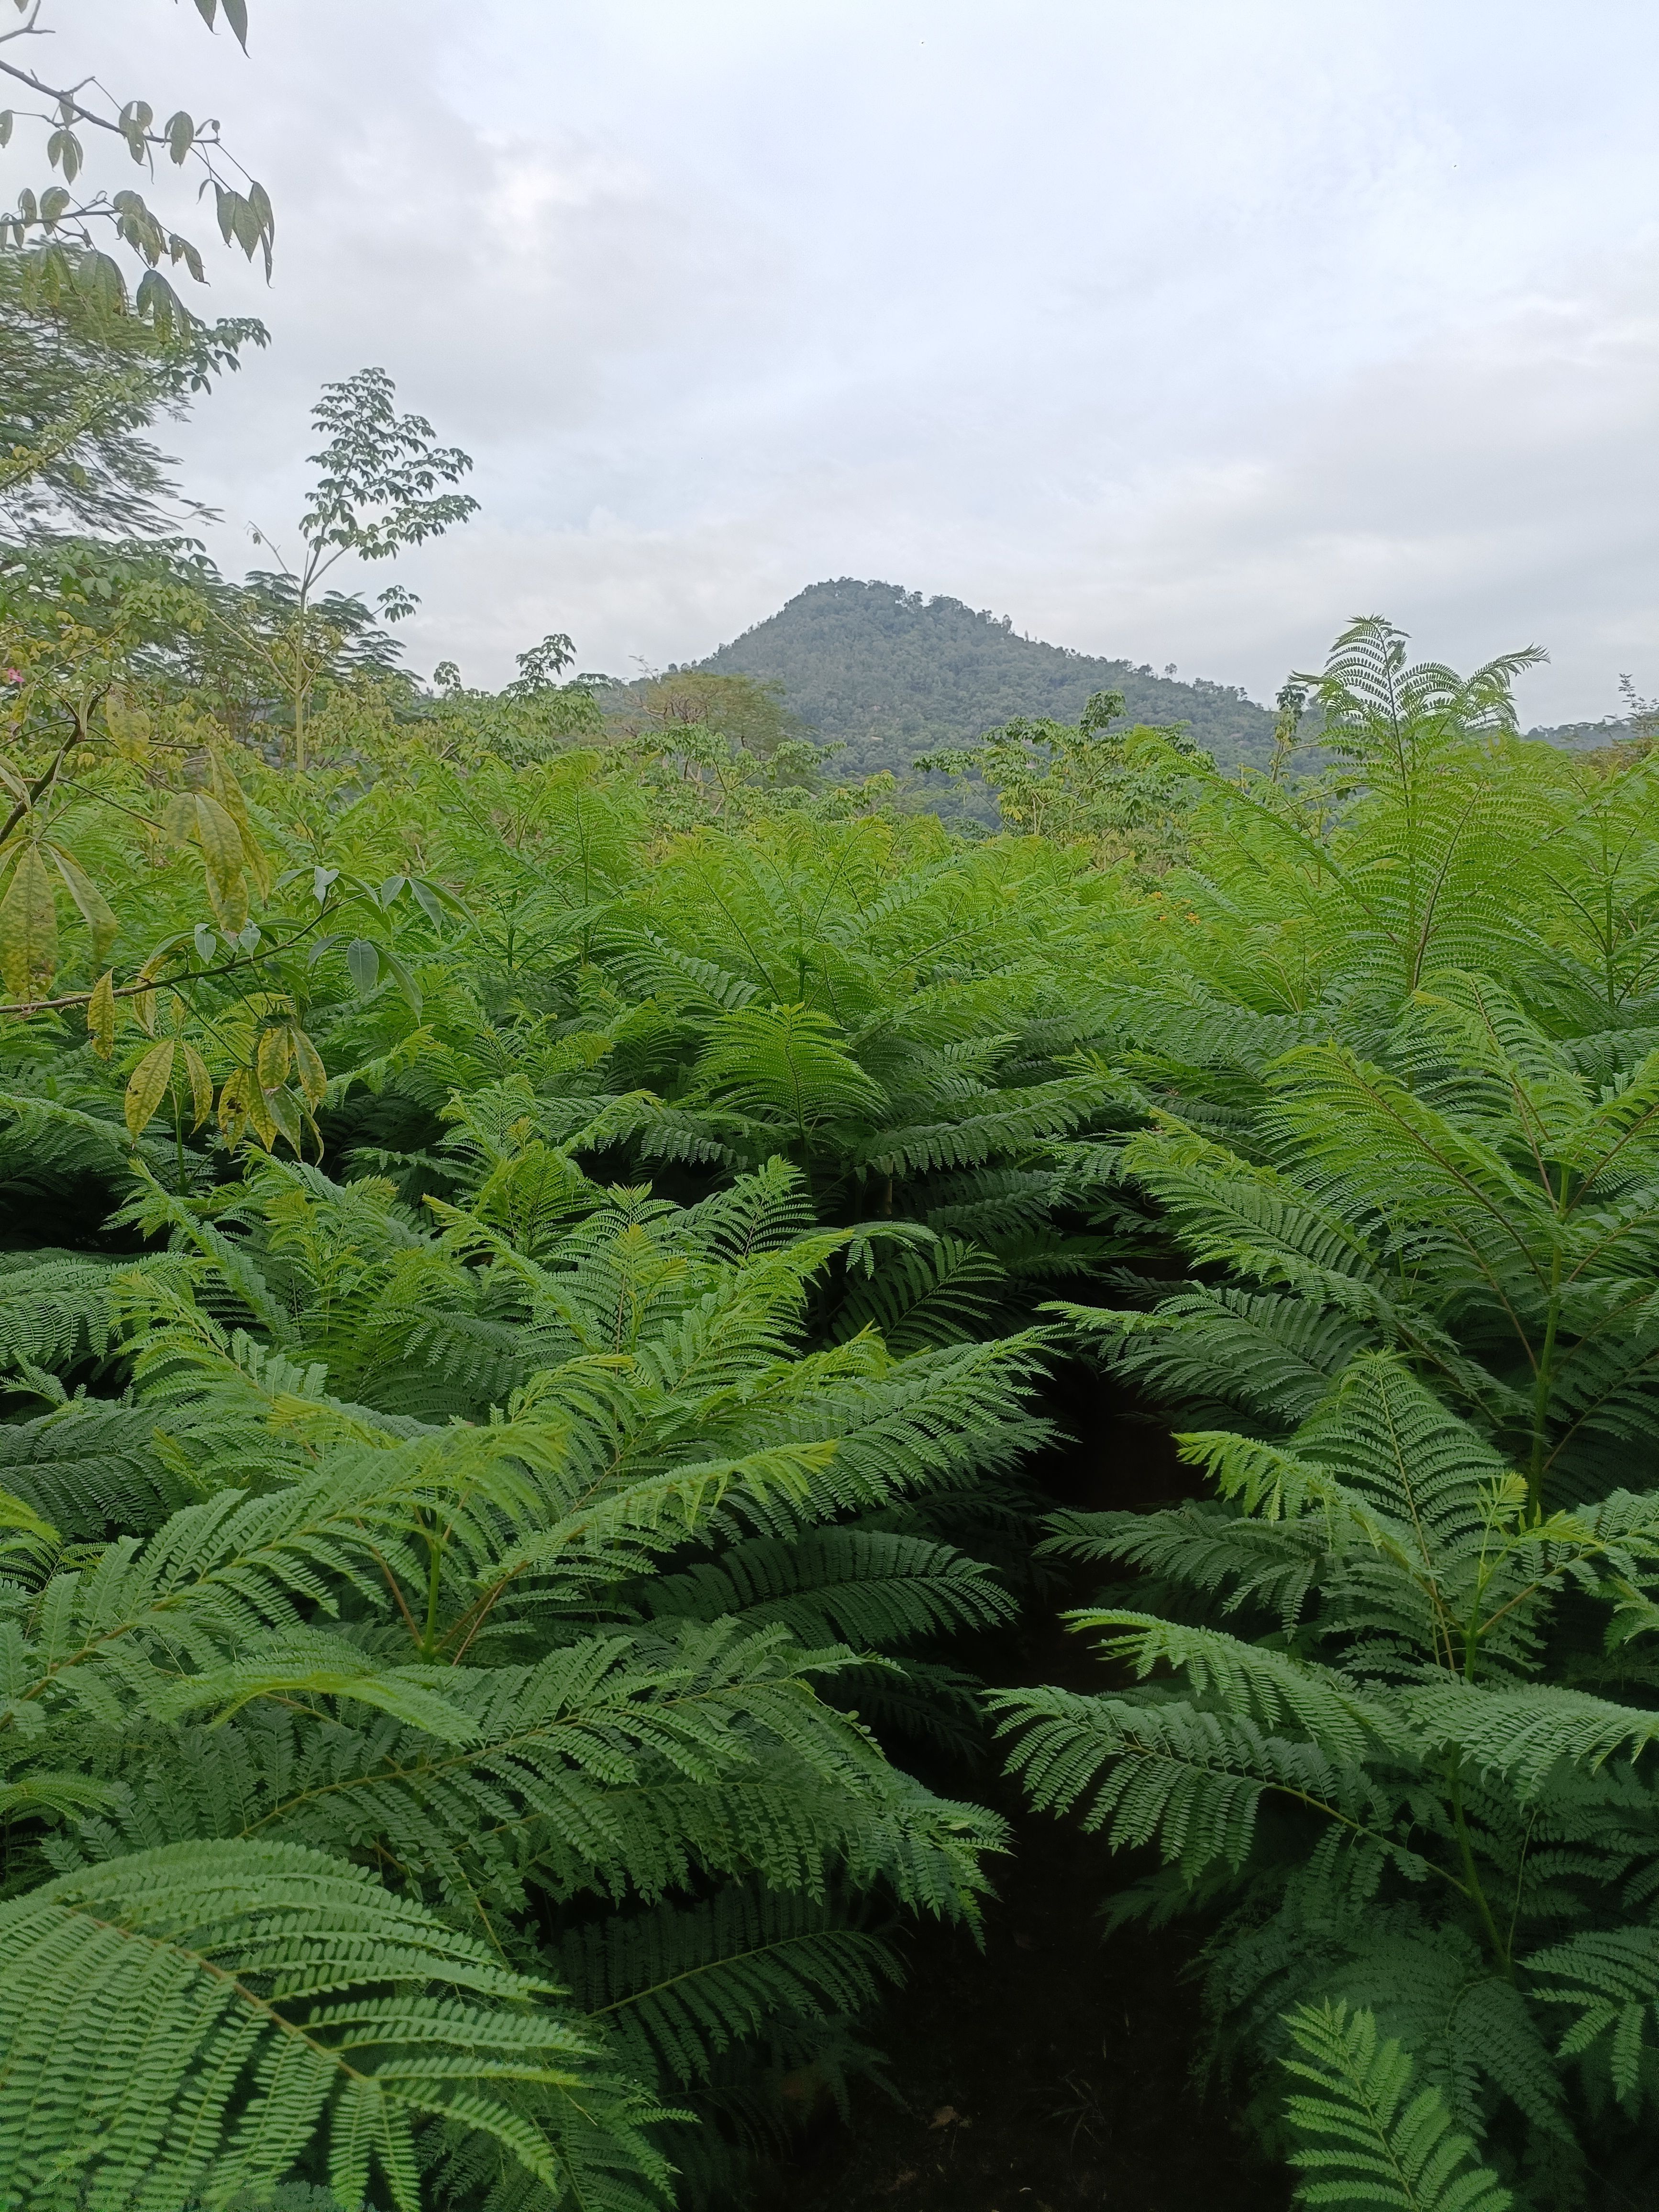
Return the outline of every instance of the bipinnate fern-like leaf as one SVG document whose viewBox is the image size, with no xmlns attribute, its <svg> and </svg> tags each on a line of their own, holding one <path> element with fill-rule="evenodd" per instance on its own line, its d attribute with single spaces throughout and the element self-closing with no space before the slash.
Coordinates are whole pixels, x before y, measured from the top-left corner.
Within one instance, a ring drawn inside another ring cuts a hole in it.
<svg viewBox="0 0 1659 2212">
<path fill-rule="evenodd" d="M 712 1259 L 735 1267 L 763 1254 L 786 1247 L 819 1228 L 799 1171 L 781 1156 L 775 1156 L 753 1173 L 739 1177 L 732 1186 L 683 1211 L 677 1224 L 678 1231 Z"/>
<path fill-rule="evenodd" d="M 817 1228 L 798 1171 L 779 1161 L 693 1209 L 556 1177 L 562 1215 L 441 1203 L 434 1229 L 404 1213 L 386 1185 L 339 1186 L 310 1165 L 266 1168 L 210 1223 L 147 1196 L 176 1252 L 120 1275 L 110 1295 L 135 1376 L 131 1405 L 68 1406 L 19 1430 L 18 1480 L 77 1508 L 86 1536 L 126 1521 L 130 1534 L 69 1549 L 20 1490 L 17 1540 L 45 1548 L 0 1594 L 0 1680 L 24 1738 L 2 1805 L 36 1871 L 73 1885 L 181 1853 L 301 1851 L 309 1866 L 396 1868 L 396 1893 L 532 1972 L 549 1926 L 612 1943 L 620 2002 L 627 1944 L 682 1945 L 684 1984 L 631 1984 L 605 2044 L 613 2062 L 672 2089 L 689 2063 L 751 2042 L 836 2040 L 883 1977 L 882 1954 L 830 1910 L 864 1898 L 973 1921 L 1001 1825 L 896 1771 L 864 1715 L 950 1733 L 972 1705 L 963 1677 L 927 1659 L 899 1671 L 881 1648 L 1006 1619 L 1010 1601 L 987 1570 L 907 1522 L 908 1501 L 1006 1468 L 1040 1430 L 1019 1404 L 1040 1352 L 1033 1340 L 951 1342 L 899 1357 L 874 1333 L 803 1354 L 801 1328 L 816 1282 L 843 1252 L 880 1257 L 890 1233 Z M 495 2058 L 441 2062 L 468 2089 L 392 2109 L 386 2087 L 325 2090 L 277 2145 L 258 2185 L 331 2143 L 337 2185 L 405 2204 L 434 2186 L 528 2207 L 561 2185 L 599 2212 L 641 2212 L 660 2168 L 636 2142 L 648 2092 L 611 2087 L 590 2054 L 574 2089 L 507 2052 L 498 2094 L 482 2085 Z M 494 1395 L 490 1346 L 473 1320 L 510 1333 L 523 1382 L 470 1419 L 439 1420 L 405 1376 L 415 1359 Z M 197 2191 L 206 2212 L 256 2169 L 237 2160 L 246 2087 L 234 2094 Z M 58 1438 L 84 1462 L 105 1440 L 134 1465 L 86 1487 L 52 1472 Z M 481 1151 L 516 1146 L 505 1099 L 474 1130 Z M 574 2018 L 527 1984 L 514 2006 Z M 306 1984 L 307 2033 L 327 2008 Z M 882 1526 L 820 1525 L 879 1511 Z"/>
<path fill-rule="evenodd" d="M 1285 2070 L 1303 2087 L 1286 2098 L 1285 2116 L 1296 2141 L 1291 2158 L 1304 2177 L 1296 2193 L 1304 2205 L 1354 2207 L 1354 2212 L 1510 2212 L 1513 2195 L 1480 2160 L 1472 2139 L 1456 2130 L 1443 2094 L 1431 2085 L 1411 2091 L 1416 2069 L 1396 2041 L 1381 2040 L 1371 2013 L 1328 2002 L 1298 2008 L 1287 2022 L 1296 2056 L 1284 2060 Z"/>
<path fill-rule="evenodd" d="M 457 1935 L 418 1904 L 395 1897 L 363 1870 L 297 1845 L 250 1842 L 185 1844 L 137 1854 L 63 1878 L 0 1908 L 0 2197 L 48 2212 L 172 2212 L 195 2200 L 207 2211 L 282 2179 L 320 2127 L 325 2138 L 331 2187 L 343 2205 L 361 2204 L 374 2179 L 402 2212 L 421 2212 L 416 2127 L 447 2117 L 493 2140 L 507 2160 L 556 2192 L 566 2177 L 557 2140 L 558 2102 L 579 2092 L 613 2104 L 618 2096 L 593 2062 L 593 2042 L 548 1985 L 507 1970 L 486 1946 Z M 650 2111 L 617 2113 L 625 2133 Z"/>
<path fill-rule="evenodd" d="M 747 1006 L 726 1014 L 713 1027 L 697 1067 L 698 1079 L 710 1097 L 775 1120 L 805 1142 L 822 1123 L 852 1120 L 882 1112 L 885 1101 L 880 1087 L 845 1049 L 833 1022 L 811 1007 L 796 1004 L 765 1010 Z"/>
<path fill-rule="evenodd" d="M 1246 1716 L 1266 1730 L 1292 1729 L 1313 1741 L 1334 1764 L 1358 1762 L 1371 1746 L 1397 1741 L 1398 1724 L 1386 1707 L 1331 1670 L 1217 1630 L 1191 1626 L 1134 1611 L 1089 1608 L 1066 1617 L 1081 1632 L 1102 1632 L 1101 1656 L 1127 1660 L 1143 1678 L 1162 1665 L 1183 1672 L 1199 1697 L 1211 1697 L 1231 1714 Z"/>
<path fill-rule="evenodd" d="M 1012 1616 L 1013 1602 L 988 1569 L 948 1545 L 894 1531 L 837 1526 L 805 1532 L 788 1540 L 762 1538 L 726 1547 L 717 1560 L 650 1578 L 639 1585 L 638 1602 L 654 1617 L 732 1618 L 748 1626 L 781 1622 L 809 1649 L 842 1641 L 860 1652 L 888 1648 L 920 1637 L 993 1626 Z"/>
<path fill-rule="evenodd" d="M 967 1108 L 927 1120 L 880 1127 L 864 1140 L 860 1152 L 860 1164 L 872 1173 L 886 1176 L 974 1167 L 997 1158 L 1029 1152 L 1043 1140 L 1065 1136 L 1100 1108 L 1109 1092 L 1105 1078 L 1093 1071 L 1056 1078 L 1043 1085 L 981 1091 L 961 1103 Z"/>
<path fill-rule="evenodd" d="M 842 1340 L 866 1327 L 877 1328 L 890 1348 L 901 1354 L 983 1335 L 1006 1279 L 1005 1269 L 988 1251 L 948 1235 L 916 1249 L 903 1249 L 880 1262 L 871 1279 L 855 1280 L 836 1318 L 835 1334 Z"/>
<path fill-rule="evenodd" d="M 0 1485 L 23 1496 L 70 1541 L 94 1540 L 118 1529 L 128 1534 L 148 1534 L 191 1498 L 191 1487 L 155 1448 L 156 1416 L 148 1408 L 91 1398 L 76 1398 L 33 1419 L 0 1425 Z"/>
<path fill-rule="evenodd" d="M 1194 1503 L 1177 1508 L 1138 1512 L 1096 1513 L 1066 1511 L 1048 1516 L 1042 1553 L 1086 1561 L 1123 1561 L 1149 1577 L 1153 1584 L 1190 1589 L 1218 1601 L 1224 1614 L 1256 1605 L 1273 1611 L 1286 1632 L 1300 1615 L 1327 1560 L 1327 1530 L 1317 1516 L 1249 1518 L 1233 1514 L 1210 1503 Z M 1250 1454 L 1272 1452 L 1247 1440 L 1231 1437 L 1226 1441 Z M 1277 1468 L 1282 1468 L 1285 1455 L 1273 1454 Z"/>
<path fill-rule="evenodd" d="M 107 1289 L 113 1266 L 109 1261 L 84 1255 L 47 1252 L 6 1255 L 0 1261 L 0 1370 L 62 1372 L 87 1358 L 101 1359 L 108 1353 L 112 1332 Z"/>
<path fill-rule="evenodd" d="M 1433 1686 L 1409 1698 L 1410 1713 L 1426 1747 L 1451 1747 L 1471 1770 L 1501 1776 L 1522 1802 L 1535 1802 L 1558 1769 L 1573 1765 L 1594 1772 L 1618 1754 L 1633 1759 L 1659 1738 L 1659 1714 L 1556 1685 L 1534 1683 L 1521 1688 L 1475 1691 L 1462 1686 Z"/>
<path fill-rule="evenodd" d="M 1605 2059 L 1617 2097 L 1623 2102 L 1639 2104 L 1642 2091 L 1653 2086 L 1655 2046 L 1649 2037 L 1659 2037 L 1659 1935 L 1650 1926 L 1587 1929 L 1528 1955 L 1524 1966 L 1542 2002 L 1571 2008 L 1577 2014 L 1560 2041 L 1560 2056 L 1571 2058 L 1595 2051 Z"/>
<path fill-rule="evenodd" d="M 999 1717 L 998 1734 L 1013 1739 L 1006 1760 L 1036 1806 L 1061 1813 L 1082 1804 L 1085 1830 L 1103 1830 L 1116 1849 L 1157 1843 L 1164 1859 L 1192 1882 L 1218 1865 L 1237 1870 L 1250 1857 L 1263 1797 L 1276 1793 L 1322 1813 L 1414 1872 L 1422 1869 L 1418 1855 L 1389 1838 L 1387 1800 L 1368 1786 L 1360 1771 L 1339 1764 L 1316 1741 L 1270 1733 L 1251 1718 L 1172 1700 L 1090 1696 L 1055 1688 L 992 1692 L 987 1702 Z"/>
<path fill-rule="evenodd" d="M 558 1950 L 560 1974 L 587 2021 L 615 2038 L 634 2071 L 647 2078 L 659 2069 L 679 2086 L 707 2080 L 720 2055 L 783 2019 L 818 2020 L 859 2012 L 899 1978 L 890 1946 L 876 1934 L 848 1925 L 832 1901 L 737 1884 L 699 1905 L 669 1904 L 593 1924 L 565 1938 Z"/>
</svg>

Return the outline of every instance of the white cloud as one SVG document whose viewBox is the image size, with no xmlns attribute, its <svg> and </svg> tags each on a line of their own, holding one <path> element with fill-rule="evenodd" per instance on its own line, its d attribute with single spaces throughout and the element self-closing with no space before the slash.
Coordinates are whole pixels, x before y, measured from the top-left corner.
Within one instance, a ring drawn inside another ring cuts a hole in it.
<svg viewBox="0 0 1659 2212">
<path fill-rule="evenodd" d="M 279 281 L 271 291 L 219 265 L 216 298 L 268 314 L 277 343 L 202 410 L 186 440 L 196 483 L 232 515 L 276 521 L 297 510 L 308 402 L 320 380 L 381 361 L 411 404 L 477 454 L 484 519 L 404 565 L 427 603 L 411 641 L 421 665 L 452 653 L 481 678 L 550 626 L 573 630 L 585 666 L 696 656 L 823 574 L 875 574 L 1006 610 L 1033 634 L 1270 690 L 1356 610 L 1390 611 L 1433 653 L 1467 661 L 1530 636 L 1555 655 L 1525 696 L 1539 720 L 1610 711 L 1620 669 L 1659 690 L 1654 527 L 1656 148 L 1646 110 L 1659 22 L 1641 0 L 1608 0 L 1570 19 L 1542 0 L 255 0 L 251 63 L 166 0 L 80 0 L 64 53 L 117 51 L 118 87 L 215 106 L 278 205 Z"/>
</svg>

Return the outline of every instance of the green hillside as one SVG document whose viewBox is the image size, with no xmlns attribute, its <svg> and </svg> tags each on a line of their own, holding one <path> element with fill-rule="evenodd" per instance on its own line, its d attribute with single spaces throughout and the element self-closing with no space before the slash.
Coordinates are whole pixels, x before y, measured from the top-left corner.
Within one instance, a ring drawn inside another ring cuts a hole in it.
<svg viewBox="0 0 1659 2212">
<path fill-rule="evenodd" d="M 1175 680 L 1127 661 L 1091 656 L 1018 635 L 1010 623 L 942 595 L 929 599 L 887 582 L 843 578 L 810 586 L 770 617 L 718 649 L 699 666 L 781 681 L 789 704 L 823 741 L 845 744 L 840 771 L 861 776 L 885 768 L 902 772 L 918 754 L 939 745 L 967 742 L 1022 713 L 1073 723 L 1091 693 L 1110 688 L 1123 691 L 1130 714 L 1147 722 L 1183 721 L 1220 762 L 1265 761 L 1271 749 L 1273 716 L 1234 685 Z"/>
</svg>

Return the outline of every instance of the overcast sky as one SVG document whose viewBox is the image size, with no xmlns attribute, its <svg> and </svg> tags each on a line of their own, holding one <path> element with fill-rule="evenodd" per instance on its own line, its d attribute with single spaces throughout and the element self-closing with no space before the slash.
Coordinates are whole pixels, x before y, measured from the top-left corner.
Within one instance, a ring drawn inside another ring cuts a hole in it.
<svg viewBox="0 0 1659 2212">
<path fill-rule="evenodd" d="M 1658 11 L 1645 0 L 252 0 L 251 58 L 204 31 L 187 0 L 52 0 L 58 69 L 97 67 L 116 94 L 212 110 L 277 207 L 278 267 L 270 289 L 213 253 L 215 306 L 264 316 L 274 340 L 179 433 L 193 489 L 226 511 L 220 558 L 245 566 L 250 519 L 281 538 L 299 507 L 316 386 L 372 362 L 476 460 L 480 517 L 398 571 L 425 599 L 405 635 L 417 670 L 453 655 L 470 682 L 496 681 L 544 630 L 568 629 L 586 668 L 697 658 L 818 578 L 852 574 L 961 598 L 1054 641 L 1272 691 L 1353 612 L 1388 612 L 1429 653 L 1463 663 L 1528 641 L 1553 654 L 1522 695 L 1528 721 L 1613 713 L 1620 672 L 1659 693 L 1659 284 Z"/>
</svg>

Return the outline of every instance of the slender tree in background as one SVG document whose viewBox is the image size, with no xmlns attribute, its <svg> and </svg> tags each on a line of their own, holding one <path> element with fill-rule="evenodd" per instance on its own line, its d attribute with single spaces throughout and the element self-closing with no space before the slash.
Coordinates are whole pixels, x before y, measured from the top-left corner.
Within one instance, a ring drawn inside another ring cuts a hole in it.
<svg viewBox="0 0 1659 2212">
<path fill-rule="evenodd" d="M 633 734 L 659 737 L 670 744 L 686 732 L 718 731 L 760 760 L 771 757 L 781 745 L 807 734 L 799 719 L 785 702 L 783 684 L 742 673 L 717 673 L 698 669 L 675 669 L 651 675 L 633 688 L 617 719 Z"/>
<path fill-rule="evenodd" d="M 255 531 L 255 540 L 276 553 L 291 612 L 272 622 L 269 592 L 257 606 L 246 593 L 234 626 L 245 644 L 268 665 L 283 693 L 292 717 L 295 766 L 306 768 L 306 725 L 313 693 L 340 650 L 340 632 L 317 605 L 320 582 L 347 554 L 366 562 L 390 559 L 471 516 L 478 502 L 466 494 L 445 489 L 471 470 L 471 459 L 458 448 L 437 447 L 432 425 L 422 416 L 395 413 L 395 385 L 385 369 L 371 367 L 325 387 L 312 417 L 328 441 L 310 459 L 320 471 L 298 527 L 306 551 L 297 565 L 290 564 L 264 532 Z M 384 618 L 395 622 L 414 611 L 416 595 L 394 585 L 378 595 Z"/>
</svg>

